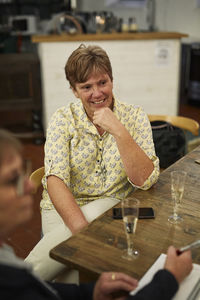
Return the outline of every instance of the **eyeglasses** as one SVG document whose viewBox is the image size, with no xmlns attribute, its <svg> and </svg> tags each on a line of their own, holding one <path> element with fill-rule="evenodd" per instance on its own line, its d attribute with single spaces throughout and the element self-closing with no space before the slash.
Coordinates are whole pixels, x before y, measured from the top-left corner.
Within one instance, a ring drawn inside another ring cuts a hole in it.
<svg viewBox="0 0 200 300">
<path fill-rule="evenodd" d="M 13 173 L 7 176 L 9 177 L 5 178 L 4 178 L 2 182 L 0 182 L 0 186 L 9 187 L 13 187 L 16 189 L 16 193 L 19 197 L 20 196 L 24 195 L 25 191 L 25 179 L 29 177 L 31 172 L 31 165 L 32 165 L 30 160 L 25 160 L 23 163 L 22 171 L 21 172 L 18 170 L 13 170 Z"/>
<path fill-rule="evenodd" d="M 16 186 L 17 191 L 17 195 L 20 196 L 24 195 L 24 189 L 25 185 L 24 184 L 25 178 L 28 178 L 30 175 L 32 167 L 32 164 L 30 160 L 24 160 L 23 166 L 23 170 L 22 174 L 19 175 L 18 178 Z"/>
</svg>

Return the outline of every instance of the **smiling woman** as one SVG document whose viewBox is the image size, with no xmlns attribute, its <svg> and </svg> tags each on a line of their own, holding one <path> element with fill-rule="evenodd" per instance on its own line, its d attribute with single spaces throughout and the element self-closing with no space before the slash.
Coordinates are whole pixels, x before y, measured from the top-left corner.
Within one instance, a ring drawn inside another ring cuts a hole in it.
<svg viewBox="0 0 200 300">
<path fill-rule="evenodd" d="M 55 112 L 48 127 L 45 148 L 45 175 L 43 179 L 43 194 L 41 204 L 43 236 L 61 224 L 66 225 L 73 235 L 89 223 L 80 207 L 95 200 L 105 198 L 114 198 L 121 200 L 133 192 L 135 188 L 148 189 L 156 182 L 159 175 L 159 161 L 155 154 L 151 128 L 148 118 L 141 107 L 120 102 L 113 96 L 113 80 L 111 63 L 106 52 L 99 46 L 86 46 L 82 44 L 69 57 L 65 66 L 66 77 L 75 96 L 80 99 L 80 102 L 72 103 L 67 107 L 62 107 Z"/>
<path fill-rule="evenodd" d="M 84 83 L 77 83 L 75 89 L 72 88 L 74 93 L 76 97 L 80 99 L 85 109 L 87 115 L 89 119 L 93 122 L 93 120 L 94 112 L 98 109 L 107 107 L 111 109 L 112 111 L 113 105 L 113 99 L 112 90 L 113 86 L 112 82 L 110 78 L 107 74 L 101 74 L 99 70 L 98 72 L 96 69 L 91 75 L 88 80 Z M 101 131 L 100 134 L 102 135 L 104 131 Z"/>
<path fill-rule="evenodd" d="M 86 48 L 82 43 L 79 48 L 75 51 L 72 54 L 69 58 L 65 67 L 66 77 L 68 80 L 75 96 L 81 100 L 86 112 L 89 119 L 93 122 L 94 111 L 100 108 L 105 107 L 109 107 L 112 111 L 113 105 L 113 96 L 112 92 L 113 88 L 113 82 L 112 69 L 109 58 L 104 50 L 99 47 L 91 46 Z M 103 133 L 100 129 L 100 134 L 104 134 Z"/>
</svg>

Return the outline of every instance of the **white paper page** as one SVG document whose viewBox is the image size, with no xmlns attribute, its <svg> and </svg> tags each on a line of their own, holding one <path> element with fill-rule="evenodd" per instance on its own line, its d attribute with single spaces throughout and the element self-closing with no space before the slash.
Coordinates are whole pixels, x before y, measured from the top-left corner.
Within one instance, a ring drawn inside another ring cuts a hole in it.
<svg viewBox="0 0 200 300">
<path fill-rule="evenodd" d="M 177 292 L 173 298 L 173 300 L 187 300 L 187 299 L 191 292 L 193 288 L 199 279 L 200 277 L 200 265 L 196 264 L 193 264 L 193 269 L 189 276 L 185 278 L 185 279 L 181 284 L 178 291 Z M 139 284 L 137 288 L 130 293 L 131 295 L 135 295 L 140 289 L 151 281 L 155 273 L 159 270 L 163 268 L 166 257 L 166 254 L 161 254 L 156 261 L 151 267 L 145 274 L 139 282 Z"/>
</svg>

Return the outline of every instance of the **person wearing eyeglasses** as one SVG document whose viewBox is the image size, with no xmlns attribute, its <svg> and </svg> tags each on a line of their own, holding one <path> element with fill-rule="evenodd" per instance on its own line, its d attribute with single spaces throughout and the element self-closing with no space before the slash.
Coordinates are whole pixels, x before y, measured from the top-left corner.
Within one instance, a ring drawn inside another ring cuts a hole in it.
<svg viewBox="0 0 200 300">
<path fill-rule="evenodd" d="M 101 275 L 96 283 L 83 284 L 77 285 L 73 284 L 55 283 L 42 281 L 32 270 L 31 266 L 16 256 L 11 248 L 5 242 L 9 235 L 15 231 L 18 227 L 23 226 L 29 221 L 33 214 L 33 200 L 31 194 L 34 187 L 30 180 L 24 176 L 23 169 L 23 162 L 20 143 L 7 131 L 0 129 L 0 299 L 33 300 L 60 300 L 64 299 L 83 300 L 89 299 L 100 300 L 109 300 L 113 299 L 120 300 L 130 299 L 137 300 L 167 300 L 172 299 L 177 290 L 179 285 L 183 280 L 192 270 L 192 262 L 190 250 L 178 256 L 175 248 L 171 246 L 168 251 L 164 269 L 157 272 L 150 284 L 141 289 L 136 295 L 130 297 L 129 292 L 135 289 L 138 284 L 137 280 L 125 274 L 116 272 L 106 272 Z"/>
</svg>

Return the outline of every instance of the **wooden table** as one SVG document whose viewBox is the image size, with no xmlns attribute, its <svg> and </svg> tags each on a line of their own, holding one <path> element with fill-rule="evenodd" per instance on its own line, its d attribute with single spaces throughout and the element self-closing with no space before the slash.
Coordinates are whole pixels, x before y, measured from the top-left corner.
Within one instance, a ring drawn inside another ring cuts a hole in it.
<svg viewBox="0 0 200 300">
<path fill-rule="evenodd" d="M 158 181 L 152 188 L 147 191 L 137 190 L 133 196 L 140 200 L 140 206 L 151 206 L 154 208 L 156 217 L 152 220 L 139 220 L 134 240 L 135 246 L 140 252 L 139 258 L 132 262 L 121 259 L 123 249 L 126 248 L 126 239 L 122 220 L 112 220 L 112 208 L 90 224 L 79 233 L 73 236 L 69 240 L 63 242 L 50 251 L 50 256 L 58 261 L 87 274 L 92 279 L 96 279 L 98 275 L 104 271 L 117 271 L 124 272 L 140 279 L 161 253 L 166 253 L 168 246 L 172 244 L 177 247 L 183 246 L 200 238 L 200 164 L 195 163 L 195 159 L 200 159 L 200 146 L 161 173 Z M 173 170 L 184 170 L 188 173 L 183 197 L 180 212 L 185 220 L 179 225 L 173 225 L 168 222 L 168 216 L 172 213 L 173 207 L 170 192 L 170 172 Z M 193 262 L 200 264 L 200 250 L 193 250 Z"/>
</svg>

